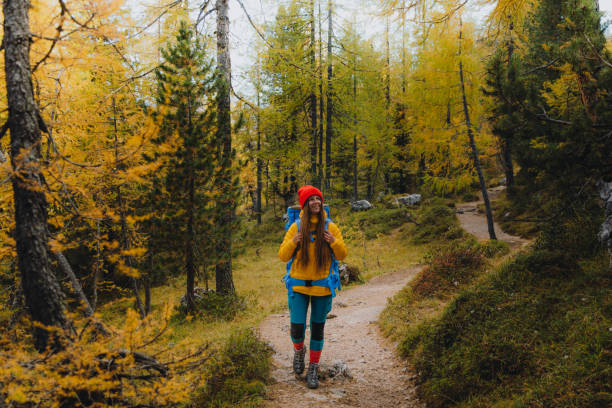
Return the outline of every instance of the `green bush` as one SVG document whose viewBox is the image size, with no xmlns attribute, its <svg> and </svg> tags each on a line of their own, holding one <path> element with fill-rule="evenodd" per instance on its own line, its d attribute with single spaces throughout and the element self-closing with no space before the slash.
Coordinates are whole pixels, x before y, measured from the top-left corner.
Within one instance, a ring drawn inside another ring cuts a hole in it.
<svg viewBox="0 0 612 408">
<path fill-rule="evenodd" d="M 448 240 L 457 239 L 463 237 L 465 233 L 459 226 L 454 210 L 446 205 L 439 202 L 435 202 L 430 206 L 425 206 L 417 220 L 417 225 L 413 234 L 412 239 L 415 244 L 422 244 L 440 240 Z"/>
<path fill-rule="evenodd" d="M 490 240 L 480 244 L 480 249 L 485 258 L 493 258 L 497 256 L 509 254 L 510 250 L 509 245 L 505 242 L 498 240 Z"/>
<path fill-rule="evenodd" d="M 260 406 L 266 391 L 266 385 L 270 380 L 269 376 L 272 352 L 270 347 L 259 339 L 251 329 L 243 329 L 232 334 L 225 346 L 220 352 L 217 359 L 207 367 L 207 384 L 196 391 L 191 405 L 195 408 L 246 407 L 255 407 Z"/>
<path fill-rule="evenodd" d="M 401 208 L 394 208 L 392 209 L 376 207 L 367 211 L 351 212 L 347 214 L 343 217 L 343 223 L 342 227 L 346 227 L 348 234 L 350 230 L 358 230 L 362 232 L 366 239 L 374 239 L 380 234 L 390 234 L 392 230 L 401 226 L 409 220 L 406 210 Z"/>
</svg>

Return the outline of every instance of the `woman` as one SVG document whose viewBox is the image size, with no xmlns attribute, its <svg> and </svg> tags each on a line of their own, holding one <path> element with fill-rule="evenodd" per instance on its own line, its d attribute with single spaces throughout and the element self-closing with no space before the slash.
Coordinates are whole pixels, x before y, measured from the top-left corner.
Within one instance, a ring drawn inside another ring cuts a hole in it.
<svg viewBox="0 0 612 408">
<path fill-rule="evenodd" d="M 293 258 L 290 273 L 291 277 L 304 282 L 304 286 L 293 286 L 293 293 L 289 293 L 289 302 L 291 329 L 291 337 L 294 347 L 293 369 L 296 374 L 302 374 L 305 367 L 304 360 L 306 349 L 304 345 L 306 317 L 309 304 L 311 305 L 310 332 L 310 362 L 306 378 L 308 388 L 318 388 L 318 365 L 324 341 L 324 325 L 333 302 L 330 288 L 312 284 L 313 281 L 319 281 L 328 277 L 333 256 L 339 261 L 347 256 L 347 249 L 337 225 L 332 222 L 326 223 L 327 215 L 323 207 L 323 197 L 321 191 L 309 184 L 298 189 L 299 204 L 302 209 L 300 216 L 300 227 L 295 223 L 290 226 L 279 249 L 279 257 L 284 262 L 288 262 Z"/>
</svg>

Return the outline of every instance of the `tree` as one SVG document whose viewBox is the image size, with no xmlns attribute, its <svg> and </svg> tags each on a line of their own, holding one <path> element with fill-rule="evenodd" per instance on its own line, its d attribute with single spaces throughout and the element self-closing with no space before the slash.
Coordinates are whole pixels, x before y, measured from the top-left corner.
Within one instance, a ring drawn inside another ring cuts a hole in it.
<svg viewBox="0 0 612 408">
<path fill-rule="evenodd" d="M 17 246 L 18 266 L 21 273 L 22 286 L 27 308 L 34 321 L 41 325 L 34 325 L 35 347 L 42 352 L 48 346 L 54 348 L 60 346 L 59 337 L 51 331 L 50 326 L 64 330 L 69 326 L 62 301 L 62 294 L 56 278 L 51 269 L 48 241 L 47 216 L 47 203 L 43 189 L 45 183 L 41 170 L 41 131 L 47 130 L 34 99 L 30 66 L 30 55 L 29 0 L 7 0 L 3 2 L 4 22 L 4 36 L 6 87 L 9 112 L 8 126 L 11 136 L 11 161 L 14 173 L 13 185 L 15 212 L 15 238 Z"/>
<path fill-rule="evenodd" d="M 217 247 L 217 255 L 219 259 L 216 265 L 216 287 L 218 292 L 225 295 L 233 295 L 235 291 L 232 274 L 232 257 L 231 248 L 232 226 L 234 219 L 236 182 L 233 176 L 232 161 L 233 154 L 232 149 L 230 89 L 231 91 L 231 68 L 229 46 L 229 31 L 228 0 L 216 0 L 217 18 L 217 68 L 220 78 L 218 88 L 217 111 L 217 131 L 221 149 L 219 166 L 218 185 L 220 195 L 216 211 Z"/>
<path fill-rule="evenodd" d="M 153 141 L 158 147 L 155 159 L 163 162 L 161 171 L 152 183 L 161 187 L 153 189 L 151 198 L 156 204 L 154 220 L 149 221 L 151 238 L 157 242 L 164 241 L 167 249 L 177 253 L 182 253 L 187 280 L 186 299 L 188 313 L 194 312 L 194 284 L 198 263 L 198 254 L 210 253 L 213 247 L 212 206 L 215 201 L 211 192 L 215 190 L 214 170 L 220 159 L 215 154 L 217 140 L 214 136 L 216 89 L 216 78 L 212 71 L 212 62 L 206 57 L 206 50 L 197 36 L 182 22 L 173 45 L 162 51 L 164 62 L 157 71 L 158 92 L 157 97 L 158 110 L 156 114 L 160 129 Z"/>
</svg>

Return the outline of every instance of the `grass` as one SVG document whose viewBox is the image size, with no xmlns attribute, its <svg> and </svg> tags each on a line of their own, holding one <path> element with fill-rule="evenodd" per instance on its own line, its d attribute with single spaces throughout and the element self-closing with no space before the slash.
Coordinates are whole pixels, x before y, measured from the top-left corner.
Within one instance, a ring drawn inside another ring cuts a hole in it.
<svg viewBox="0 0 612 408">
<path fill-rule="evenodd" d="M 612 301 L 609 295 L 611 282 L 607 257 L 592 239 L 592 220 L 581 219 L 564 225 L 552 225 L 543 231 L 534 246 L 509 258 L 507 246 L 490 242 L 474 246 L 464 239 L 442 247 L 432 244 L 423 273 L 390 300 L 381 317 L 380 323 L 384 333 L 399 343 L 398 349 L 416 370 L 419 397 L 430 407 L 489 407 L 500 408 L 541 407 L 603 407 L 612 405 L 612 376 L 610 371 L 612 350 Z M 467 278 L 463 288 L 448 284 L 450 276 Z M 490 259 L 479 266 L 478 256 Z M 422 291 L 424 283 L 428 283 L 427 291 Z"/>
<path fill-rule="evenodd" d="M 177 353 L 207 343 L 218 353 L 218 359 L 204 367 L 208 374 L 208 383 L 220 387 L 218 391 L 205 385 L 197 391 L 198 396 L 194 406 L 212 407 L 235 406 L 256 406 L 260 401 L 265 388 L 264 366 L 257 368 L 257 379 L 242 375 L 246 369 L 242 364 L 255 364 L 257 354 L 263 359 L 268 358 L 265 349 L 252 338 L 252 334 L 245 334 L 250 328 L 257 327 L 267 315 L 284 311 L 287 307 L 286 289 L 281 281 L 286 266 L 278 258 L 277 252 L 284 233 L 284 223 L 267 212 L 260 227 L 253 221 L 242 221 L 240 231 L 236 235 L 237 256 L 233 259 L 233 276 L 236 290 L 243 307 L 231 309 L 231 319 L 224 315 L 223 310 L 228 305 L 208 305 L 214 310 L 186 317 L 174 308 L 185 291 L 185 277 L 170 278 L 166 285 L 152 288 L 152 308 L 154 312 L 162 311 L 169 305 L 173 312 L 167 332 L 159 340 L 161 348 L 173 347 Z M 415 225 L 406 222 L 404 210 L 375 209 L 367 212 L 351 213 L 346 205 L 337 205 L 332 211 L 334 221 L 339 225 L 348 248 L 349 255 L 346 262 L 359 268 L 364 281 L 381 274 L 411 267 L 417 264 L 424 254 L 425 247 L 412 244 L 407 238 L 413 234 Z M 121 325 L 125 317 L 126 310 L 133 308 L 133 298 L 122 298 L 106 304 L 98 312 L 105 321 Z M 233 350 L 246 348 L 261 350 L 253 355 L 233 354 Z M 214 280 L 208 283 L 214 290 Z"/>
</svg>

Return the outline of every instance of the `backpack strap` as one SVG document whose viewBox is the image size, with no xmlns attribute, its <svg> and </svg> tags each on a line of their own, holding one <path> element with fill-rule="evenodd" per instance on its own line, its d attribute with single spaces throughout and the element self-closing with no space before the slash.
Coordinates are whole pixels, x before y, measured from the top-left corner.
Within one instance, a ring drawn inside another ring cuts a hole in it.
<svg viewBox="0 0 612 408">
<path fill-rule="evenodd" d="M 295 254 L 289 261 L 286 266 L 286 273 L 283 280 L 288 291 L 290 297 L 294 296 L 293 286 L 306 286 L 304 287 L 316 286 L 329 287 L 333 299 L 336 295 L 336 290 L 341 290 L 341 283 L 339 275 L 339 262 L 335 257 L 333 251 L 330 246 L 331 264 L 329 273 L 327 278 L 312 281 L 297 279 L 290 276 L 291 268 L 295 258 Z M 325 230 L 328 231 L 329 223 L 332 221 L 328 218 L 325 219 Z M 300 219 L 295 221 L 298 234 L 300 231 Z M 311 241 L 315 241 L 314 240 L 311 235 Z"/>
</svg>

